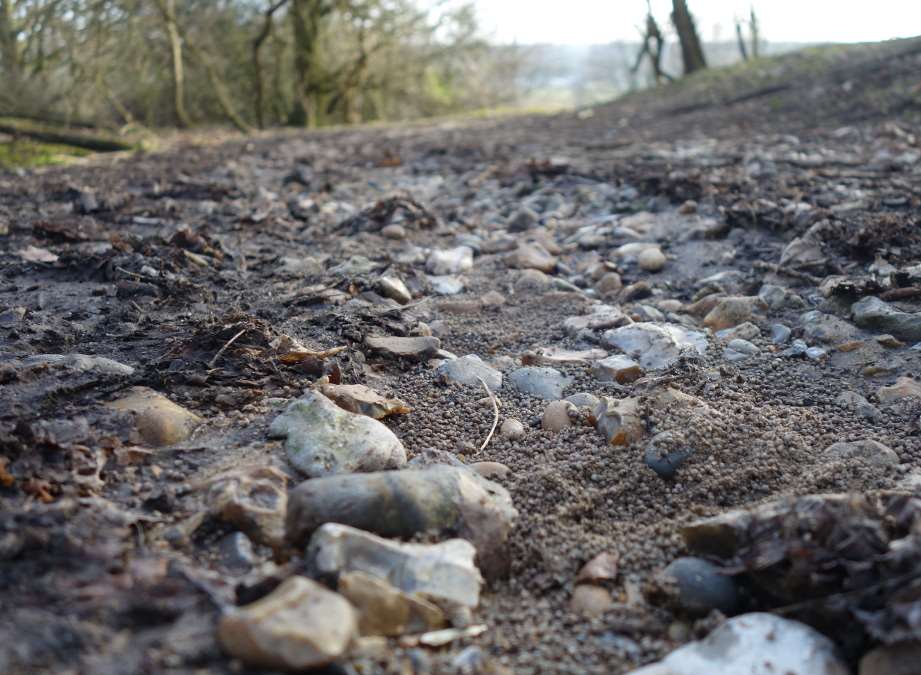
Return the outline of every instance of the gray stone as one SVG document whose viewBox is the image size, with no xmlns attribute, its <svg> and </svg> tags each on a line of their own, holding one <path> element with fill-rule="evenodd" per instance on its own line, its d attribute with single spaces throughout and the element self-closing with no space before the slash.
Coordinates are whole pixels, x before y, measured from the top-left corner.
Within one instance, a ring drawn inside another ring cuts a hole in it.
<svg viewBox="0 0 921 675">
<path fill-rule="evenodd" d="M 678 594 L 677 601 L 682 610 L 692 615 L 703 616 L 715 609 L 729 616 L 738 610 L 740 599 L 735 581 L 729 576 L 722 573 L 719 567 L 703 559 L 694 557 L 681 557 L 670 563 L 661 574 L 663 578 L 672 580 L 676 583 Z"/>
<path fill-rule="evenodd" d="M 828 351 L 823 348 L 815 346 L 807 348 L 804 353 L 807 358 L 814 361 L 819 361 L 827 355 Z"/>
<path fill-rule="evenodd" d="M 868 296 L 853 304 L 851 308 L 855 322 L 859 327 L 885 331 L 903 340 L 912 341 L 921 340 L 921 313 L 912 313 L 902 312 L 876 297 Z"/>
<path fill-rule="evenodd" d="M 870 439 L 835 443 L 825 449 L 823 454 L 830 459 L 835 460 L 861 459 L 875 466 L 894 466 L 900 463 L 898 455 L 889 447 L 877 441 Z"/>
<path fill-rule="evenodd" d="M 481 387 L 480 378 L 485 382 L 490 391 L 496 392 L 501 388 L 503 379 L 502 373 L 483 362 L 479 356 L 471 354 L 444 363 L 436 369 L 436 376 L 443 381 L 463 385 Z"/>
<path fill-rule="evenodd" d="M 694 449 L 690 447 L 675 433 L 668 431 L 664 431 L 655 435 L 647 444 L 644 455 L 644 463 L 660 477 L 667 480 L 673 478 L 679 469 L 694 453 Z"/>
<path fill-rule="evenodd" d="M 557 262 L 556 258 L 552 255 L 539 243 L 521 243 L 514 252 L 507 254 L 506 262 L 510 267 L 522 269 L 535 269 L 547 273 L 551 272 L 556 268 Z"/>
<path fill-rule="evenodd" d="M 522 232 L 537 226 L 541 217 L 532 209 L 528 207 L 523 207 L 515 212 L 509 220 L 507 226 L 508 232 Z"/>
<path fill-rule="evenodd" d="M 718 339 L 724 342 L 729 342 L 734 339 L 751 340 L 761 336 L 761 330 L 754 324 L 750 322 L 745 322 L 737 326 L 719 331 L 715 334 Z"/>
<path fill-rule="evenodd" d="M 273 420 L 269 430 L 272 436 L 286 438 L 285 447 L 290 463 L 306 476 L 315 477 L 358 471 L 374 471 L 399 468 L 407 463 L 406 451 L 399 439 L 385 425 L 367 416 L 346 411 L 318 392 L 310 392 L 300 399 L 293 401 L 284 412 Z"/>
<path fill-rule="evenodd" d="M 593 394 L 586 392 L 581 392 L 568 396 L 565 400 L 580 408 L 587 408 L 594 409 L 594 407 L 598 405 L 599 401 L 598 397 Z"/>
<path fill-rule="evenodd" d="M 766 613 L 750 613 L 734 617 L 719 626 L 703 640 L 687 644 L 671 653 L 659 663 L 633 671 L 630 675 L 713 675 L 721 673 L 728 675 L 850 675 L 850 670 L 837 653 L 834 643 L 814 629 L 799 622 Z"/>
<path fill-rule="evenodd" d="M 746 340 L 736 338 L 729 342 L 723 352 L 723 356 L 727 361 L 734 362 L 744 360 L 761 352 L 757 346 Z"/>
<path fill-rule="evenodd" d="M 666 257 L 658 247 L 645 249 L 637 257 L 638 263 L 641 269 L 651 272 L 657 272 L 664 268 L 666 261 Z"/>
<path fill-rule="evenodd" d="M 571 415 L 577 413 L 577 408 L 572 403 L 562 400 L 553 401 L 546 407 L 542 416 L 541 426 L 545 431 L 558 432 L 565 428 L 572 426 Z"/>
<path fill-rule="evenodd" d="M 439 338 L 427 336 L 415 337 L 367 336 L 365 340 L 365 345 L 372 350 L 392 357 L 423 361 L 433 357 L 440 348 L 441 344 Z"/>
<path fill-rule="evenodd" d="M 792 332 L 790 328 L 783 324 L 773 324 L 771 327 L 771 339 L 773 344 L 778 345 L 785 344 L 790 338 Z"/>
<path fill-rule="evenodd" d="M 783 287 L 771 284 L 764 284 L 758 292 L 758 297 L 771 309 L 780 309 L 785 303 L 787 292 Z"/>
<path fill-rule="evenodd" d="M 327 522 L 338 522 L 386 537 L 409 537 L 429 531 L 450 532 L 473 543 L 478 553 L 478 565 L 487 577 L 493 578 L 506 570 L 509 562 L 506 541 L 517 515 L 508 492 L 502 486 L 484 479 L 469 469 L 453 466 L 436 465 L 418 469 L 360 474 L 345 474 L 307 480 L 290 492 L 286 522 L 286 537 L 295 546 L 304 545 L 315 530 Z"/>
<path fill-rule="evenodd" d="M 511 440 L 518 440 L 524 437 L 525 433 L 525 429 L 523 425 L 519 420 L 512 418 L 508 418 L 503 421 L 499 431 L 501 437 Z"/>
<path fill-rule="evenodd" d="M 429 274 L 442 276 L 445 275 L 455 275 L 469 270 L 473 268 L 473 250 L 467 246 L 459 246 L 454 248 L 445 250 L 433 250 L 430 254 L 426 262 L 426 270 Z"/>
<path fill-rule="evenodd" d="M 218 637 L 222 646 L 227 653 L 253 667 L 288 670 L 302 670 L 326 665 L 344 655 L 358 635 L 358 621 L 354 610 L 346 599 L 311 580 L 301 576 L 291 576 L 270 593 L 252 604 L 230 611 L 221 617 L 218 627 Z"/>
<path fill-rule="evenodd" d="M 394 300 L 401 304 L 406 304 L 412 300 L 412 295 L 402 280 L 397 277 L 389 276 L 383 276 L 378 279 L 378 290 L 383 296 Z"/>
<path fill-rule="evenodd" d="M 102 374 L 124 376 L 134 374 L 134 368 L 108 358 L 81 354 L 41 354 L 26 357 L 19 362 L 22 366 L 30 367 L 43 366 L 63 367 L 81 372 L 93 371 Z"/>
<path fill-rule="evenodd" d="M 255 562 L 255 558 L 252 543 L 248 537 L 242 532 L 233 532 L 222 538 L 218 544 L 218 551 L 223 565 L 231 572 L 235 574 L 245 574 L 251 570 Z"/>
<path fill-rule="evenodd" d="M 359 616 L 359 630 L 362 636 L 396 636 L 426 632 L 441 629 L 448 625 L 444 612 L 436 605 L 419 594 L 405 592 L 391 585 L 387 580 L 361 572 L 343 572 L 336 578 L 336 587 L 339 593 L 349 601 L 357 611 Z"/>
<path fill-rule="evenodd" d="M 804 338 L 809 341 L 815 341 L 835 345 L 851 340 L 856 334 L 856 329 L 849 323 L 833 315 L 822 313 L 818 311 L 811 311 L 802 315 L 801 320 Z"/>
<path fill-rule="evenodd" d="M 639 361 L 642 368 L 653 370 L 666 368 L 676 362 L 683 353 L 696 356 L 705 354 L 708 346 L 707 338 L 703 333 L 690 330 L 676 324 L 637 323 L 604 332 L 603 339 L 605 343 L 622 351 Z"/>
<path fill-rule="evenodd" d="M 575 336 L 584 330 L 594 331 L 622 326 L 632 322 L 619 307 L 603 304 L 597 304 L 592 306 L 589 314 L 578 316 L 571 316 L 564 320 L 563 327 L 567 335 Z"/>
<path fill-rule="evenodd" d="M 459 605 L 472 609 L 478 606 L 482 577 L 473 562 L 477 551 L 471 543 L 463 539 L 452 539 L 434 544 L 397 543 L 352 527 L 335 523 L 326 523 L 314 533 L 306 550 L 305 561 L 311 571 L 323 578 L 334 579 L 344 572 L 361 572 L 378 578 L 407 593 L 416 593 L 439 604 Z"/>
<path fill-rule="evenodd" d="M 235 467 L 212 477 L 196 487 L 206 491 L 205 501 L 211 517 L 219 521 L 237 528 L 255 542 L 271 547 L 275 552 L 284 549 L 285 519 L 287 504 L 287 476 L 275 467 L 258 465 Z"/>
<path fill-rule="evenodd" d="M 554 368 L 535 366 L 529 366 L 517 369 L 510 374 L 509 378 L 513 386 L 521 392 L 528 395 L 546 400 L 557 400 L 562 398 L 564 390 L 572 383 L 573 379 L 564 375 Z"/>
<path fill-rule="evenodd" d="M 877 392 L 877 396 L 880 402 L 885 403 L 891 403 L 908 398 L 921 399 L 921 382 L 905 376 L 898 378 L 894 385 L 880 387 Z"/>
<path fill-rule="evenodd" d="M 463 280 L 458 277 L 449 275 L 429 275 L 428 280 L 435 294 L 447 296 L 456 295 L 464 291 L 465 287 Z"/>
<path fill-rule="evenodd" d="M 871 420 L 877 420 L 881 418 L 882 414 L 880 410 L 874 406 L 864 397 L 854 392 L 846 391 L 838 395 L 835 400 L 836 404 L 844 408 L 852 409 L 862 417 Z"/>
</svg>

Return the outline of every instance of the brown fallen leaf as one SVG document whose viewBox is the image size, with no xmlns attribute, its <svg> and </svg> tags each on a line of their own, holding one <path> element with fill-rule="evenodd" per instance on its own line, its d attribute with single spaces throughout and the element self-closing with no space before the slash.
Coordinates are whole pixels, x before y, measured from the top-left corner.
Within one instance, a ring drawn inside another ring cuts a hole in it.
<svg viewBox="0 0 921 675">
<path fill-rule="evenodd" d="M 332 400 L 340 407 L 350 412 L 364 415 L 377 420 L 395 414 L 407 414 L 413 410 L 402 400 L 386 398 L 364 385 L 321 384 L 318 389 L 323 395 Z"/>
</svg>

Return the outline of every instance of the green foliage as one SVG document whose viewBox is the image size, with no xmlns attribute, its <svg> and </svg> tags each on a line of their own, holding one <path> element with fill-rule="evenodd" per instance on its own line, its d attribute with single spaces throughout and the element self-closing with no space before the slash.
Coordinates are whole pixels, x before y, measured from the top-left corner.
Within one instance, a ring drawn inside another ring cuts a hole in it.
<svg viewBox="0 0 921 675">
<path fill-rule="evenodd" d="M 76 158 L 88 155 L 89 151 L 64 145 L 42 143 L 22 139 L 14 141 L 0 142 L 0 165 L 3 169 L 36 167 L 52 165 L 65 164 Z"/>
</svg>

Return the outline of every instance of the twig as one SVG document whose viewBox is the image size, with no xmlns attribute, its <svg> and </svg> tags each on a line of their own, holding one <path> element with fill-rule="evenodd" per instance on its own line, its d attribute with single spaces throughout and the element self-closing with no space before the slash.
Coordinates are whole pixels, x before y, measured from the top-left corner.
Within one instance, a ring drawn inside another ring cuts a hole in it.
<svg viewBox="0 0 921 675">
<path fill-rule="evenodd" d="M 494 418 L 492 426 L 489 433 L 479 449 L 480 453 L 485 449 L 493 436 L 499 421 L 499 408 L 495 396 L 486 383 L 481 377 L 476 377 L 481 383 L 486 391 L 492 403 L 494 411 Z"/>
<path fill-rule="evenodd" d="M 755 268 L 768 270 L 777 274 L 782 274 L 817 285 L 821 283 L 822 279 L 807 273 L 786 268 L 779 265 L 762 261 L 756 261 L 752 264 Z"/>
<path fill-rule="evenodd" d="M 228 348 L 240 337 L 245 333 L 247 328 L 242 329 L 225 343 L 215 355 L 211 360 L 208 365 L 209 368 L 213 368 L 217 361 L 225 351 Z"/>
</svg>

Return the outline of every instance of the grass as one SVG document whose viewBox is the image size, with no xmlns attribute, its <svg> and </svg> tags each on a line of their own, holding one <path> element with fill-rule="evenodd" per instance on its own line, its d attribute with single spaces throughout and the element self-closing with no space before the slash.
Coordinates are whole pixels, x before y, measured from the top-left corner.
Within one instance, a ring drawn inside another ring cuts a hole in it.
<svg viewBox="0 0 921 675">
<path fill-rule="evenodd" d="M 77 158 L 92 154 L 90 151 L 65 145 L 43 143 L 25 139 L 18 139 L 4 142 L 0 142 L 0 168 L 6 169 L 23 168 L 29 168 L 65 164 L 70 162 Z"/>
</svg>

